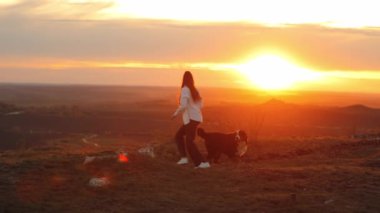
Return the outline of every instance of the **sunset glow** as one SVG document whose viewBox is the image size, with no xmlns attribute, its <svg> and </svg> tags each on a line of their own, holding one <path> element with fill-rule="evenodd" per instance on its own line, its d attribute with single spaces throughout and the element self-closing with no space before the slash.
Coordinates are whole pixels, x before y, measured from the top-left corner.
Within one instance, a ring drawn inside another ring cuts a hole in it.
<svg viewBox="0 0 380 213">
<path fill-rule="evenodd" d="M 309 70 L 300 68 L 286 60 L 280 57 L 273 55 L 261 55 L 250 61 L 244 64 L 240 65 L 237 69 L 247 77 L 251 82 L 255 86 L 262 89 L 269 90 L 289 89 L 297 83 L 300 82 L 317 80 L 321 76 L 317 72 L 313 72 Z"/>
<path fill-rule="evenodd" d="M 71 0 L 53 1 L 5 0 L 0 2 L 0 83 L 94 84 L 125 85 L 178 86 L 178 78 L 184 70 L 191 70 L 198 76 L 197 85 L 208 87 L 231 87 L 260 89 L 269 91 L 278 90 L 301 90 L 352 91 L 361 90 L 368 92 L 379 92 L 380 86 L 377 82 L 380 78 L 380 19 L 377 0 L 347 1 L 331 1 L 327 0 L 313 1 L 291 0 L 279 1 L 275 0 L 261 1 L 231 0 L 209 1 L 159 0 L 155 1 L 141 0 L 124 1 L 120 0 Z"/>
<path fill-rule="evenodd" d="M 260 23 L 270 25 L 295 24 L 309 24 L 314 23 L 328 26 L 343 27 L 363 27 L 376 26 L 379 24 L 379 20 L 374 19 L 373 15 L 377 14 L 377 3 L 375 0 L 353 1 L 345 1 L 343 6 L 341 1 L 333 1 L 325 0 L 310 2 L 311 1 L 296 0 L 280 1 L 272 0 L 256 2 L 243 0 L 231 1 L 203 1 L 199 0 L 191 1 L 176 1 L 172 0 L 152 1 L 147 0 L 129 1 L 115 0 L 113 6 L 103 11 L 102 14 L 109 17 L 126 17 L 152 19 L 159 19 L 183 21 L 194 22 L 245 22 Z M 365 10 L 367 15 L 359 16 L 353 16 L 359 7 L 361 11 Z"/>
</svg>

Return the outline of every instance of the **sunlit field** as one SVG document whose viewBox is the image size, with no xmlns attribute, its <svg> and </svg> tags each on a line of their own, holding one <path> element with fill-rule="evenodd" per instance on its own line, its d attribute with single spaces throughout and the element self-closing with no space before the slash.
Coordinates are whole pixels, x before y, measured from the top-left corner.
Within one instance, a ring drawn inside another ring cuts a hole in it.
<svg viewBox="0 0 380 213">
<path fill-rule="evenodd" d="M 322 94 L 329 102 L 321 106 L 303 103 L 306 99 L 290 94 L 275 97 L 246 90 L 218 89 L 202 89 L 204 98 L 209 100 L 204 109 L 205 122 L 200 126 L 210 131 L 230 132 L 240 128 L 246 130 L 249 138 L 248 153 L 237 162 L 222 155 L 221 162 L 206 170 L 194 169 L 192 165 L 180 166 L 175 163 L 179 157 L 172 137 L 180 122 L 169 118 L 177 103 L 171 98 L 178 92 L 176 88 L 154 88 L 156 95 L 151 95 L 152 87 L 117 87 L 13 86 L 0 87 L 3 99 L 9 103 L 1 105 L 0 181 L 1 201 L 0 210 L 6 212 L 52 212 L 125 211 L 132 212 L 147 211 L 164 212 L 170 209 L 179 212 L 207 211 L 212 212 L 237 211 L 241 212 L 264 211 L 292 212 L 296 211 L 315 212 L 325 211 L 350 212 L 354 211 L 375 212 L 380 208 L 377 201 L 380 177 L 377 171 L 379 150 L 378 139 L 380 112 L 377 108 L 354 104 L 358 96 L 348 96 L 337 106 L 336 97 L 345 97 L 340 94 L 306 93 L 306 97 L 318 97 Z M 94 187 L 89 182 L 94 178 L 103 178 L 108 181 L 106 186 Z M 196 142 L 204 156 L 206 151 L 202 140 L 197 137 Z M 85 159 L 90 156 L 98 156 L 98 160 L 84 165 Z M 117 152 L 127 152 L 127 157 L 117 160 Z M 370 103 L 376 96 L 368 96 L 361 101 Z M 81 91 L 74 96 L 72 91 Z M 152 150 L 152 155 L 143 150 Z M 288 101 L 279 100 L 287 97 Z"/>
</svg>

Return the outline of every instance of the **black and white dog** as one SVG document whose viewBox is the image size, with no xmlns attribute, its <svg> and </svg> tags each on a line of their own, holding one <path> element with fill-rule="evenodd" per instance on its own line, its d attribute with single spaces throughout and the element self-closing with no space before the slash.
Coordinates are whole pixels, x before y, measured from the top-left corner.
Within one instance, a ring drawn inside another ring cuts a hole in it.
<svg viewBox="0 0 380 213">
<path fill-rule="evenodd" d="M 248 138 L 246 132 L 241 130 L 237 130 L 236 132 L 227 134 L 223 133 L 213 132 L 206 133 L 203 128 L 198 128 L 198 135 L 204 139 L 206 148 L 208 153 L 207 159 L 211 162 L 217 163 L 222 153 L 233 159 L 239 157 L 243 156 L 246 152 L 248 147 Z"/>
</svg>

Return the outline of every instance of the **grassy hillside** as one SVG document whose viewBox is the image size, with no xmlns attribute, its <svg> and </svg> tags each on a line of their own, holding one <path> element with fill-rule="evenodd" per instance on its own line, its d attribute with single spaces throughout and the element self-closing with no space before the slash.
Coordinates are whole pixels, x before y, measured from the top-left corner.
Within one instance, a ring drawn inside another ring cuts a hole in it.
<svg viewBox="0 0 380 213">
<path fill-rule="evenodd" d="M 181 123 L 180 119 L 170 121 L 170 116 L 177 105 L 173 88 L 160 88 L 151 93 L 152 88 L 99 87 L 59 87 L 35 86 L 17 87 L 11 86 L 0 86 L 0 145 L 0 212 L 299 212 L 379 212 L 380 180 L 380 143 L 379 138 L 380 110 L 360 104 L 343 106 L 322 106 L 291 102 L 281 99 L 265 99 L 256 94 L 233 90 L 223 93 L 212 88 L 203 93 L 206 101 L 204 111 L 205 122 L 200 125 L 208 131 L 230 132 L 240 128 L 247 131 L 250 145 L 247 154 L 238 163 L 223 157 L 220 164 L 214 164 L 210 169 L 202 170 L 194 169 L 192 165 L 179 166 L 175 163 L 179 158 L 172 136 Z M 129 163 L 120 163 L 113 159 L 104 159 L 83 166 L 86 156 L 102 156 L 111 154 L 121 150 L 129 152 Z M 93 177 L 104 178 L 110 181 L 109 185 L 97 188 L 89 186 L 89 182 Z M 154 147 L 155 158 L 139 153 L 139 149 L 149 146 Z M 197 138 L 197 145 L 205 156 L 204 143 Z M 223 95 L 233 98 L 227 101 Z"/>
<path fill-rule="evenodd" d="M 380 174 L 377 170 L 380 166 L 380 148 L 377 142 L 354 141 L 346 138 L 319 138 L 291 140 L 281 139 L 252 142 L 247 155 L 239 162 L 233 162 L 226 158 L 220 163 L 206 170 L 194 169 L 193 165 L 179 166 L 174 163 L 177 159 L 176 149 L 169 137 L 150 142 L 155 148 L 156 157 L 152 158 L 138 153 L 138 149 L 147 145 L 136 139 L 125 137 L 98 137 L 90 140 L 91 144 L 86 144 L 81 141 L 82 135 L 74 137 L 52 141 L 47 145 L 20 151 L 12 151 L 2 152 L 0 156 L 0 211 L 5 212 L 166 212 L 253 212 L 377 212 L 380 208 L 378 197 L 380 193 Z M 129 163 L 119 163 L 114 160 L 100 160 L 86 165 L 82 164 L 85 156 L 108 153 L 121 149 L 129 153 Z M 98 188 L 89 187 L 88 182 L 93 177 L 107 177 L 110 181 L 110 185 Z M 204 153 L 202 142 L 198 140 L 199 145 Z"/>
</svg>

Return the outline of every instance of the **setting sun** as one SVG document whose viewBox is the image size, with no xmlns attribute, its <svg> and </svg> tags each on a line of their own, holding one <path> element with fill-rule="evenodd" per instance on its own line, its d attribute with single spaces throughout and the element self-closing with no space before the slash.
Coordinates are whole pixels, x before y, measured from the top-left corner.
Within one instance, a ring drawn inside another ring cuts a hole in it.
<svg viewBox="0 0 380 213">
<path fill-rule="evenodd" d="M 297 66 L 288 61 L 287 60 L 275 55 L 261 55 L 254 59 L 237 67 L 238 71 L 245 75 L 253 85 L 261 89 L 270 90 L 275 90 L 288 89 L 295 85 L 296 83 L 306 81 L 315 80 L 319 78 L 319 74 L 317 73 Z"/>
</svg>

